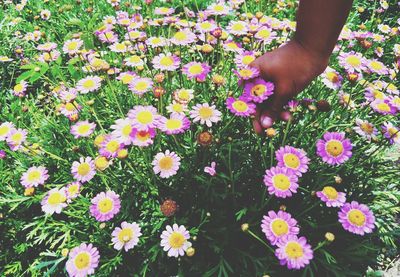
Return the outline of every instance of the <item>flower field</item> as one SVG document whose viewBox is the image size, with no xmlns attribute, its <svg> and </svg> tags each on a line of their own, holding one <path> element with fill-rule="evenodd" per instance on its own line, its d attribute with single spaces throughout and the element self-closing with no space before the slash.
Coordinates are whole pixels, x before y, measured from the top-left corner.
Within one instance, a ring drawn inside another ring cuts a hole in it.
<svg viewBox="0 0 400 277">
<path fill-rule="evenodd" d="M 0 17 L 0 111 L 0 276 L 236 276 L 379 276 L 399 258 L 400 166 L 400 14 L 398 1 L 356 1 L 325 71 L 285 107 L 284 120 L 277 121 L 261 135 L 255 134 L 252 125 L 257 106 L 274 95 L 275 84 L 261 78 L 259 70 L 250 65 L 257 57 L 286 43 L 294 34 L 297 2 L 280 0 L 256 1 L 235 0 L 223 2 L 200 0 L 138 1 L 116 0 L 24 0 L 3 2 Z"/>
</svg>

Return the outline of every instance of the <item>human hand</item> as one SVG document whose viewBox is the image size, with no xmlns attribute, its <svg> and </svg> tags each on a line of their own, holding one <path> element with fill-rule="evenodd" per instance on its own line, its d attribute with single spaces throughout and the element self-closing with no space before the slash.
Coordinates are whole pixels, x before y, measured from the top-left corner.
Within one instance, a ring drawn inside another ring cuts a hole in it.
<svg viewBox="0 0 400 277">
<path fill-rule="evenodd" d="M 295 39 L 285 45 L 263 55 L 255 60 L 250 66 L 258 68 L 260 72 L 260 77 L 267 81 L 272 81 L 275 86 L 274 94 L 265 102 L 258 104 L 253 126 L 258 135 L 262 133 L 264 128 L 268 128 L 272 126 L 273 122 L 280 118 L 283 107 L 288 101 L 299 93 L 311 83 L 313 79 L 322 73 L 327 66 L 329 57 L 325 57 L 305 48 Z"/>
</svg>

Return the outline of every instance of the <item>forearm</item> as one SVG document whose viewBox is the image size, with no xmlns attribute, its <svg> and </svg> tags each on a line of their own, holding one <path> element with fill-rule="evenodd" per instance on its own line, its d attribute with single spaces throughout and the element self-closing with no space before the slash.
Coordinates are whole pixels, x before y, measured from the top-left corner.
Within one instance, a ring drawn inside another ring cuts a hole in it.
<svg viewBox="0 0 400 277">
<path fill-rule="evenodd" d="M 297 25 L 294 39 L 306 49 L 314 54 L 320 55 L 324 59 L 328 59 L 332 52 L 337 41 L 339 35 L 348 17 L 352 4 L 353 0 L 300 0 L 300 3 L 297 14 Z"/>
</svg>

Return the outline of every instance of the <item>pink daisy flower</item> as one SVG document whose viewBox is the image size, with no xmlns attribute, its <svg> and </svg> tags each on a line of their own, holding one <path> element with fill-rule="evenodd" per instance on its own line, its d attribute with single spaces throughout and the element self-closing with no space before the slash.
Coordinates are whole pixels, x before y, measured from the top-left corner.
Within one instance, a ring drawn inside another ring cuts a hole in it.
<svg viewBox="0 0 400 277">
<path fill-rule="evenodd" d="M 82 106 L 78 104 L 78 103 L 74 101 L 75 102 L 69 102 L 65 104 L 62 104 L 59 109 L 60 109 L 61 114 L 69 118 L 71 118 L 79 113 L 82 108 Z"/>
<path fill-rule="evenodd" d="M 182 71 L 189 79 L 191 79 L 195 78 L 200 81 L 205 81 L 207 74 L 211 71 L 211 67 L 205 63 L 193 62 L 191 62 L 183 66 Z"/>
<path fill-rule="evenodd" d="M 165 54 L 161 53 L 153 58 L 152 62 L 155 69 L 163 70 L 168 71 L 174 71 L 179 68 L 181 62 L 180 58 L 170 53 Z"/>
<path fill-rule="evenodd" d="M 327 132 L 323 135 L 323 139 L 319 139 L 317 142 L 317 155 L 321 157 L 323 161 L 331 165 L 338 165 L 343 163 L 349 159 L 352 155 L 352 145 L 350 140 L 345 138 L 345 132 Z"/>
<path fill-rule="evenodd" d="M 59 92 L 58 97 L 63 101 L 68 103 L 74 101 L 78 95 L 78 91 L 74 88 L 69 88 L 71 89 L 65 89 Z"/>
<path fill-rule="evenodd" d="M 76 89 L 81 93 L 84 94 L 98 90 L 100 88 L 102 79 L 100 77 L 96 76 L 89 76 L 85 78 L 78 81 Z"/>
<path fill-rule="evenodd" d="M 95 164 L 91 157 L 81 157 L 79 161 L 74 161 L 71 168 L 71 172 L 74 178 L 82 183 L 88 182 L 89 181 L 93 178 L 96 173 L 95 168 Z"/>
<path fill-rule="evenodd" d="M 133 120 L 133 126 L 140 131 L 144 130 L 144 131 L 150 128 L 155 129 L 161 117 L 157 112 L 156 108 L 152 106 L 143 106 L 140 105 L 136 106 L 128 112 L 128 117 Z"/>
<path fill-rule="evenodd" d="M 179 226 L 177 224 L 173 224 L 172 228 L 170 225 L 166 226 L 166 230 L 162 232 L 161 237 L 161 247 L 163 247 L 163 250 L 169 252 L 166 254 L 170 257 L 175 257 L 184 256 L 186 251 L 192 244 L 188 241 L 190 238 L 189 232 L 183 225 Z"/>
<path fill-rule="evenodd" d="M 216 169 L 215 171 L 216 163 L 217 162 L 211 162 L 211 165 L 209 166 L 207 166 L 204 168 L 204 172 L 209 174 L 211 176 L 215 176 L 216 174 Z"/>
<path fill-rule="evenodd" d="M 162 37 L 149 37 L 146 41 L 146 45 L 147 45 L 153 48 L 159 47 L 163 47 L 167 45 L 167 41 L 166 38 Z"/>
<path fill-rule="evenodd" d="M 255 34 L 254 37 L 259 40 L 263 42 L 264 44 L 268 44 L 272 42 L 277 37 L 276 34 L 272 29 L 265 26 L 264 26 L 260 28 L 259 28 Z"/>
<path fill-rule="evenodd" d="M 371 72 L 380 75 L 385 75 L 389 73 L 389 71 L 387 67 L 381 62 L 375 59 L 371 60 L 366 61 L 366 65 Z"/>
<path fill-rule="evenodd" d="M 147 92 L 151 90 L 153 86 L 153 81 L 149 78 L 136 77 L 130 82 L 128 86 L 131 91 L 136 94 L 140 96 Z"/>
<path fill-rule="evenodd" d="M 208 33 L 214 31 L 217 27 L 217 26 L 214 22 L 206 20 L 204 21 L 199 22 L 196 24 L 196 28 L 199 32 L 204 33 Z"/>
<path fill-rule="evenodd" d="M 388 140 L 389 138 L 390 143 L 395 144 L 395 143 L 400 144 L 400 129 L 399 127 L 395 127 L 392 123 L 388 122 L 384 122 L 382 126 L 382 130 L 384 133 L 384 138 L 385 136 Z"/>
<path fill-rule="evenodd" d="M 247 98 L 243 96 L 241 96 L 237 99 L 236 99 L 232 97 L 228 97 L 226 101 L 226 104 L 228 108 L 234 115 L 243 117 L 247 117 L 255 113 L 256 105 L 250 102 L 248 102 Z"/>
<path fill-rule="evenodd" d="M 75 124 L 76 125 L 71 126 L 71 131 L 70 129 L 71 134 L 73 134 L 76 139 L 80 138 L 81 137 L 89 137 L 94 131 L 96 127 L 96 124 L 94 123 L 90 123 L 90 122 L 86 120 L 87 121 L 80 121 Z"/>
<path fill-rule="evenodd" d="M 65 189 L 66 194 L 67 198 L 67 202 L 71 202 L 71 200 L 77 197 L 80 193 L 82 186 L 80 183 L 75 181 L 68 184 Z"/>
<path fill-rule="evenodd" d="M 342 225 L 344 229 L 352 233 L 360 235 L 364 235 L 366 233 L 371 233 L 374 228 L 375 218 L 372 212 L 366 205 L 360 204 L 355 201 L 350 202 L 352 203 L 346 203 L 341 209 L 338 213 L 339 221 Z"/>
<path fill-rule="evenodd" d="M 246 66 L 244 67 L 237 69 L 239 70 L 234 70 L 234 73 L 239 77 L 241 81 L 244 80 L 249 80 L 258 77 L 260 73 L 258 69 L 254 67 Z"/>
<path fill-rule="evenodd" d="M 356 133 L 370 141 L 373 139 L 376 139 L 378 134 L 378 130 L 374 127 L 374 125 L 366 120 L 356 119 L 356 124 L 357 126 L 352 129 L 356 132 Z"/>
<path fill-rule="evenodd" d="M 266 171 L 264 177 L 264 183 L 267 187 L 270 195 L 274 195 L 281 198 L 291 197 L 293 193 L 297 193 L 298 183 L 297 184 L 298 178 L 295 173 L 291 170 L 285 167 L 273 167 Z"/>
<path fill-rule="evenodd" d="M 47 192 L 46 196 L 42 199 L 41 204 L 41 208 L 43 212 L 47 214 L 52 215 L 53 213 L 60 214 L 63 208 L 67 207 L 66 199 L 66 193 L 64 188 L 58 189 L 59 188 L 54 188 Z"/>
<path fill-rule="evenodd" d="M 73 248 L 69 253 L 69 257 L 66 263 L 66 269 L 70 277 L 80 277 L 89 275 L 93 274 L 98 266 L 100 257 L 99 253 L 96 247 L 91 244 L 83 243 L 77 247 Z"/>
<path fill-rule="evenodd" d="M 146 147 L 152 144 L 153 144 L 153 138 L 155 137 L 156 133 L 156 132 L 153 128 L 149 128 L 146 130 L 138 130 L 134 128 L 132 133 L 131 134 L 132 140 L 132 144 L 136 146 L 142 147 Z"/>
<path fill-rule="evenodd" d="M 40 51 L 44 51 L 49 52 L 57 48 L 57 44 L 53 42 L 46 42 L 48 43 L 40 44 L 35 48 Z"/>
<path fill-rule="evenodd" d="M 356 71 L 359 72 L 364 71 L 366 68 L 365 63 L 365 59 L 362 55 L 361 53 L 353 52 L 345 53 L 347 52 L 341 52 L 338 58 L 339 62 L 339 65 L 346 69 L 348 72 L 352 73 Z"/>
<path fill-rule="evenodd" d="M 70 55 L 74 55 L 77 54 L 80 49 L 83 45 L 83 41 L 80 39 L 73 39 L 65 41 L 62 49 L 64 53 L 66 53 Z"/>
<path fill-rule="evenodd" d="M 323 74 L 322 75 L 322 81 L 327 87 L 335 90 L 339 89 L 342 85 L 342 83 L 343 77 L 335 70 L 329 67 L 327 67 L 327 68 Z"/>
<path fill-rule="evenodd" d="M 29 84 L 25 81 L 20 81 L 19 83 L 15 85 L 12 91 L 13 94 L 18 97 L 23 97 L 25 96 L 28 85 Z"/>
<path fill-rule="evenodd" d="M 175 113 L 171 114 L 170 118 L 162 117 L 157 125 L 158 128 L 165 133 L 169 135 L 171 135 L 183 133 L 190 127 L 190 122 L 188 118 L 183 114 L 182 114 Z"/>
<path fill-rule="evenodd" d="M 327 207 L 339 207 L 343 206 L 346 201 L 346 194 L 343 192 L 338 192 L 334 187 L 330 186 L 325 186 L 322 191 L 320 191 L 316 192 L 317 197 L 319 198 L 324 202 L 325 202 Z"/>
<path fill-rule="evenodd" d="M 290 235 L 297 235 L 299 232 L 299 227 L 297 227 L 297 221 L 288 213 L 280 210 L 278 213 L 272 210 L 268 212 L 268 216 L 264 215 L 261 223 L 261 227 L 266 237 L 272 245 L 276 245 L 281 239 Z"/>
<path fill-rule="evenodd" d="M 128 72 L 121 72 L 116 79 L 121 81 L 123 84 L 127 85 L 133 81 L 134 79 L 138 77 L 136 73 L 131 71 L 126 71 Z"/>
<path fill-rule="evenodd" d="M 285 167 L 291 170 L 293 170 L 296 175 L 300 177 L 302 174 L 307 172 L 310 160 L 303 149 L 298 149 L 291 146 L 284 146 L 277 150 L 275 153 L 276 158 L 278 162 L 278 166 L 281 167 Z"/>
<path fill-rule="evenodd" d="M 214 3 L 208 6 L 207 11 L 210 15 L 226 15 L 231 12 L 231 8 L 229 6 L 228 7 L 224 1 L 219 1 L 216 3 Z"/>
<path fill-rule="evenodd" d="M 242 21 L 231 21 L 227 27 L 227 30 L 232 34 L 236 36 L 239 36 L 246 35 L 248 31 L 248 27 L 246 22 Z"/>
<path fill-rule="evenodd" d="M 117 157 L 119 151 L 124 148 L 124 144 L 119 141 L 120 140 L 111 135 L 107 135 L 104 140 L 101 144 L 101 146 L 99 150 L 100 155 L 101 155 L 109 159 L 109 158 L 113 158 Z"/>
<path fill-rule="evenodd" d="M 9 135 L 12 130 L 16 128 L 12 122 L 4 122 L 0 124 L 0 141 L 5 141 Z"/>
<path fill-rule="evenodd" d="M 43 185 L 49 177 L 48 172 L 46 168 L 42 166 L 37 167 L 33 166 L 34 167 L 30 167 L 25 173 L 24 172 L 20 180 L 21 184 L 25 187 L 28 188 L 32 187 L 36 187 L 40 185 Z"/>
<path fill-rule="evenodd" d="M 102 222 L 111 220 L 120 210 L 121 205 L 119 195 L 112 191 L 105 192 L 101 192 L 94 197 L 91 201 L 92 205 L 90 207 L 90 213 L 97 221 Z"/>
<path fill-rule="evenodd" d="M 386 98 L 387 99 L 383 100 L 378 99 L 372 102 L 370 105 L 373 110 L 378 113 L 385 115 L 389 114 L 393 115 L 397 113 L 397 110 L 395 106 L 394 107 L 390 101 L 390 99 Z"/>
<path fill-rule="evenodd" d="M 114 249 L 119 250 L 121 250 L 123 247 L 126 252 L 131 249 L 132 249 L 137 245 L 139 241 L 139 237 L 142 235 L 140 226 L 135 222 L 131 223 L 124 222 L 126 221 L 122 222 L 121 227 L 116 227 L 112 233 L 112 242 L 114 245 Z"/>
<path fill-rule="evenodd" d="M 188 29 L 184 29 L 177 32 L 176 32 L 170 40 L 171 43 L 175 45 L 178 45 L 183 46 L 188 45 L 196 41 L 196 35 Z"/>
<path fill-rule="evenodd" d="M 175 12 L 174 8 L 164 7 L 157 7 L 156 9 L 155 7 L 154 14 L 157 15 L 163 15 L 165 16 L 173 14 Z"/>
<path fill-rule="evenodd" d="M 207 102 L 202 104 L 197 104 L 193 106 L 191 111 L 190 112 L 190 116 L 193 120 L 193 122 L 201 122 L 199 123 L 203 125 L 205 124 L 209 127 L 211 127 L 213 123 L 218 123 L 221 119 L 222 113 L 216 109 L 215 105 L 210 106 Z"/>
<path fill-rule="evenodd" d="M 168 178 L 176 174 L 180 166 L 180 158 L 175 152 L 171 152 L 168 150 L 166 150 L 165 153 L 159 152 L 155 157 L 152 163 L 154 172 L 156 174 L 160 174 L 161 179 L 162 178 Z"/>
<path fill-rule="evenodd" d="M 47 63 L 52 61 L 56 61 L 59 57 L 62 54 L 57 50 L 53 50 L 50 52 L 45 52 L 38 56 L 38 61 L 41 62 Z"/>
<path fill-rule="evenodd" d="M 106 43 L 112 44 L 113 43 L 118 41 L 118 34 L 117 34 L 113 31 L 110 29 L 106 29 L 106 30 L 98 32 L 96 32 L 96 34 L 101 42 Z"/>
<path fill-rule="evenodd" d="M 26 141 L 27 135 L 28 132 L 26 130 L 22 129 L 12 129 L 9 133 L 6 139 L 6 141 L 8 145 L 12 151 L 16 151 L 20 149 L 25 141 Z"/>
<path fill-rule="evenodd" d="M 261 103 L 268 99 L 273 93 L 274 89 L 274 84 L 271 82 L 267 82 L 265 81 L 261 78 L 255 78 L 255 79 L 247 81 L 245 84 L 244 89 L 244 93 L 243 95 L 248 99 L 252 101 L 257 103 Z"/>
<path fill-rule="evenodd" d="M 242 53 L 237 54 L 234 61 L 238 68 L 249 66 L 256 58 L 255 53 L 252 51 L 245 51 Z"/>
<path fill-rule="evenodd" d="M 278 247 L 275 252 L 276 257 L 280 260 L 280 265 L 287 265 L 287 269 L 300 269 L 308 265 L 313 258 L 313 251 L 307 241 L 305 237 L 298 237 L 294 235 L 291 235 L 284 238 L 276 244 Z"/>
<path fill-rule="evenodd" d="M 133 139 L 131 135 L 132 135 L 133 129 L 134 129 L 132 119 L 128 118 L 123 118 L 125 119 L 119 119 L 115 121 L 115 124 L 111 125 L 110 129 L 113 129 L 112 134 L 113 137 L 125 145 L 129 145 L 131 144 Z"/>
</svg>

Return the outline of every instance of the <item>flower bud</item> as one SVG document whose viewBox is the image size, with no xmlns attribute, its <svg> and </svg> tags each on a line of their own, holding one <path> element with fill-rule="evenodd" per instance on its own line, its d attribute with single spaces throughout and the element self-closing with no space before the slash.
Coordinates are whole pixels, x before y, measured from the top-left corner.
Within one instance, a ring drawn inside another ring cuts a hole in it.
<svg viewBox="0 0 400 277">
<path fill-rule="evenodd" d="M 174 215 L 178 209 L 179 208 L 176 202 L 171 199 L 167 199 L 161 204 L 160 209 L 163 215 L 167 217 L 170 217 Z"/>
<path fill-rule="evenodd" d="M 329 232 L 328 232 L 326 233 L 325 234 L 325 239 L 330 242 L 334 241 L 335 239 L 335 235 L 333 233 Z"/>
<path fill-rule="evenodd" d="M 241 229 L 243 232 L 247 232 L 249 228 L 249 224 L 247 223 L 245 223 L 241 225 Z"/>
<path fill-rule="evenodd" d="M 186 250 L 186 254 L 189 258 L 190 257 L 194 256 L 195 252 L 195 248 L 191 247 L 190 247 Z"/>
</svg>

